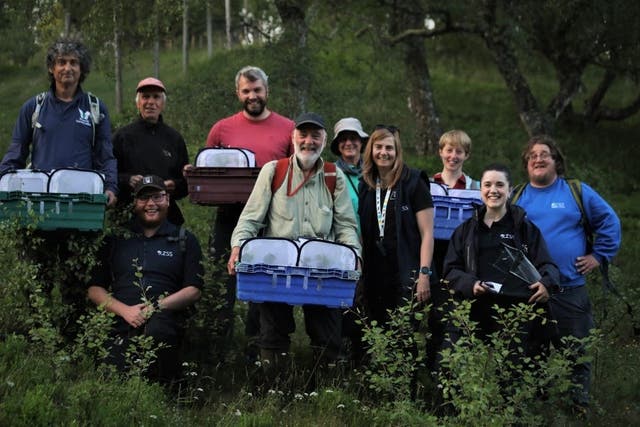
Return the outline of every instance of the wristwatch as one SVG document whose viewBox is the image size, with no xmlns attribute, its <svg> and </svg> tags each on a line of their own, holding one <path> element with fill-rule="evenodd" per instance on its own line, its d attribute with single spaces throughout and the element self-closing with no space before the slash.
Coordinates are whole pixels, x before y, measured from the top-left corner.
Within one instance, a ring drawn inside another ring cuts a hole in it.
<svg viewBox="0 0 640 427">
<path fill-rule="evenodd" d="M 424 274 L 430 276 L 434 273 L 433 272 L 428 266 L 424 266 L 420 268 L 419 272 L 422 274 Z"/>
</svg>

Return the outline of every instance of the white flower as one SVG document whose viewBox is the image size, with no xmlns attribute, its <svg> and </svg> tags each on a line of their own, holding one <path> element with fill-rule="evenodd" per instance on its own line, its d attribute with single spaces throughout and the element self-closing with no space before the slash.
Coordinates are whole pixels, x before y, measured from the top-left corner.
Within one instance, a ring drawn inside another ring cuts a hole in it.
<svg viewBox="0 0 640 427">
<path fill-rule="evenodd" d="M 328 389 L 324 391 L 326 392 L 324 393 L 333 393 L 333 390 Z"/>
<path fill-rule="evenodd" d="M 318 393 L 314 391 L 312 392 L 310 392 L 309 395 L 311 397 L 317 397 L 318 395 Z"/>
<path fill-rule="evenodd" d="M 236 409 L 234 413 L 235 416 L 241 416 L 242 414 L 240 410 Z"/>
<path fill-rule="evenodd" d="M 253 394 L 251 392 L 247 392 L 247 396 L 249 397 L 253 397 Z"/>
<path fill-rule="evenodd" d="M 199 386 L 196 390 L 196 391 L 201 392 L 205 391 L 201 388 Z"/>
<path fill-rule="evenodd" d="M 157 419 L 157 416 L 152 414 L 148 416 L 153 419 Z"/>
<path fill-rule="evenodd" d="M 294 396 L 294 398 L 299 400 L 303 399 L 303 395 L 299 393 L 296 393 Z"/>
<path fill-rule="evenodd" d="M 275 394 L 276 392 L 275 390 L 271 389 L 269 389 L 268 392 L 270 394 Z"/>
<path fill-rule="evenodd" d="M 14 387 L 15 385 L 15 383 L 13 381 L 7 380 L 6 383 L 9 387 Z"/>
<path fill-rule="evenodd" d="M 343 404 L 338 404 L 337 407 L 339 409 L 344 409 L 345 407 L 345 405 Z"/>
<path fill-rule="evenodd" d="M 185 361 L 185 362 L 182 363 L 183 368 L 184 367 L 188 367 L 189 365 L 189 363 Z"/>
</svg>

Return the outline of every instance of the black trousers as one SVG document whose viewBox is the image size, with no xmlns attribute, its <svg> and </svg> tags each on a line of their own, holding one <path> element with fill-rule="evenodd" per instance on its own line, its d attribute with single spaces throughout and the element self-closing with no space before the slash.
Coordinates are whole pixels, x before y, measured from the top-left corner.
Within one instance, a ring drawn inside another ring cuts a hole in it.
<svg viewBox="0 0 640 427">
<path fill-rule="evenodd" d="M 335 360 L 339 357 L 341 349 L 341 335 L 342 313 L 340 309 L 316 305 L 303 305 L 303 307 L 306 334 L 310 337 L 311 345 L 316 355 L 326 360 Z M 259 344 L 262 349 L 285 353 L 289 351 L 291 341 L 290 334 L 295 332 L 295 323 L 293 311 L 293 306 L 283 303 L 266 302 L 259 305 L 261 330 Z"/>
<path fill-rule="evenodd" d="M 560 340 L 566 336 L 572 336 L 578 338 L 586 338 L 595 325 L 592 313 L 592 308 L 586 285 L 573 288 L 567 288 L 562 292 L 554 293 L 549 301 L 550 309 L 552 318 L 557 321 L 557 336 L 553 338 L 553 343 L 556 348 L 561 348 L 567 346 Z M 572 396 L 573 401 L 578 404 L 585 405 L 589 403 L 589 397 L 591 373 L 591 362 L 582 362 L 575 365 L 572 372 L 572 379 L 573 383 L 582 387 L 575 390 Z M 582 346 L 574 349 L 577 357 L 583 355 L 585 350 Z"/>
<path fill-rule="evenodd" d="M 137 357 L 133 355 L 134 361 L 128 358 L 127 353 L 132 342 L 132 338 L 138 336 L 153 336 L 155 346 L 161 343 L 166 347 L 156 351 L 157 360 L 149 366 L 147 373 L 148 378 L 167 384 L 178 378 L 180 371 L 180 347 L 184 333 L 183 328 L 177 313 L 166 310 L 152 315 L 143 327 L 135 328 L 122 324 L 114 330 L 109 343 L 110 347 L 107 363 L 114 365 L 119 371 L 124 372 L 134 363 Z"/>
</svg>

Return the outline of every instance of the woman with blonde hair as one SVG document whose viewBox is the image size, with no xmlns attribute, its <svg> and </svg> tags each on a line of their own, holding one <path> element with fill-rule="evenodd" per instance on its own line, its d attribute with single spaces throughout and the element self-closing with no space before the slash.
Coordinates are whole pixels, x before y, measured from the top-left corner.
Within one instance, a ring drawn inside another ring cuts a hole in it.
<svg viewBox="0 0 640 427">
<path fill-rule="evenodd" d="M 375 320 L 384 325 L 388 320 L 388 312 L 410 301 L 425 302 L 430 296 L 431 265 L 433 252 L 433 206 L 426 177 L 418 170 L 410 168 L 403 162 L 399 131 L 396 127 L 379 125 L 371 135 L 363 155 L 363 170 L 359 193 L 359 215 L 363 238 L 363 253 L 364 307 L 369 321 Z"/>
</svg>

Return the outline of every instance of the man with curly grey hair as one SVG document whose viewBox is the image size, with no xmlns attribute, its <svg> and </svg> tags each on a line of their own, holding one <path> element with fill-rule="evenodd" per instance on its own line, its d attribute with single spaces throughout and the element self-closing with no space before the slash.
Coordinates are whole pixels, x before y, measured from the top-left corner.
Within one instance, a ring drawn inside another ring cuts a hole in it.
<svg viewBox="0 0 640 427">
<path fill-rule="evenodd" d="M 115 205 L 117 190 L 117 167 L 111 144 L 111 127 L 107 108 L 99 99 L 90 93 L 83 91 L 81 85 L 90 71 L 91 57 L 87 48 L 82 42 L 74 38 L 60 38 L 49 47 L 46 57 L 46 65 L 51 84 L 49 90 L 31 98 L 22 106 L 13 131 L 12 142 L 0 165 L 0 173 L 10 170 L 24 168 L 30 154 L 33 169 L 48 170 L 70 167 L 96 170 L 105 176 L 105 192 L 109 206 Z"/>
</svg>

